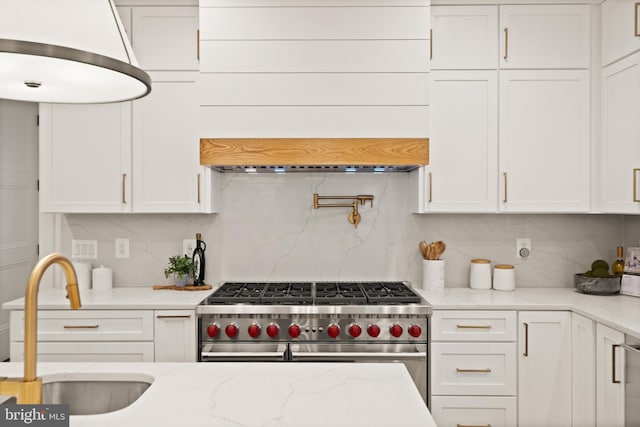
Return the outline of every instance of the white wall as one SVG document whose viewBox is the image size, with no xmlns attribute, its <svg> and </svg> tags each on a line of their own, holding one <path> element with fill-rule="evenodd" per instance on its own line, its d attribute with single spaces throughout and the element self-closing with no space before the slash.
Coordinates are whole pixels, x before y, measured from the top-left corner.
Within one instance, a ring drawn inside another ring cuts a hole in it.
<svg viewBox="0 0 640 427">
<path fill-rule="evenodd" d="M 207 244 L 207 282 L 227 280 L 409 280 L 419 287 L 422 263 L 417 250 L 419 241 L 445 240 L 448 247 L 445 255 L 447 287 L 468 286 L 468 264 L 471 258 L 484 257 L 496 262 L 516 264 L 518 287 L 572 287 L 573 273 L 586 271 L 593 260 L 601 258 L 611 261 L 615 258 L 615 246 L 640 239 L 640 222 L 639 218 L 616 215 L 481 215 L 409 214 L 409 174 L 333 174 L 246 175 L 222 174 L 222 212 L 217 215 L 65 215 L 62 222 L 62 250 L 69 255 L 71 239 L 98 239 L 98 262 L 114 268 L 115 286 L 137 286 L 170 283 L 162 274 L 168 257 L 181 252 L 182 238 L 190 238 L 200 231 Z M 347 220 L 349 208 L 312 209 L 313 192 L 325 195 L 374 194 L 373 208 L 366 206 L 359 209 L 363 219 L 356 230 Z M 515 258 L 515 240 L 518 236 L 531 238 L 533 256 L 524 263 Z M 116 260 L 114 254 L 114 238 L 131 238 L 131 259 Z"/>
</svg>

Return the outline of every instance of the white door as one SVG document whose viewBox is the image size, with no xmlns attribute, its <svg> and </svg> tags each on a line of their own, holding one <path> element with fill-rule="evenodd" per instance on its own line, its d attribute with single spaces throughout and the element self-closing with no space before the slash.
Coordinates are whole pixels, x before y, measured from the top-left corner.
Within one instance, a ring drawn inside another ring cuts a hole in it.
<svg viewBox="0 0 640 427">
<path fill-rule="evenodd" d="M 509 5 L 500 7 L 500 68 L 523 68 L 530 69 L 553 68 L 589 68 L 590 38 L 590 5 Z"/>
<path fill-rule="evenodd" d="M 596 327 L 596 410 L 598 427 L 625 427 L 625 408 L 624 353 L 624 349 L 614 347 L 624 341 L 624 333 L 598 323 Z"/>
<path fill-rule="evenodd" d="M 497 212 L 497 171 L 498 147 L 497 130 L 498 126 L 497 85 L 497 71 L 431 71 L 431 106 L 432 128 L 430 138 L 430 164 L 425 167 L 426 191 L 424 211 L 429 212 Z"/>
<path fill-rule="evenodd" d="M 38 170 L 38 131 L 37 124 L 38 104 L 4 100 L 0 100 L 0 303 L 24 296 L 25 288 L 30 273 L 38 259 L 38 194 L 37 190 Z M 9 312 L 0 310 L 0 361 L 9 358 Z"/>
<path fill-rule="evenodd" d="M 498 11 L 497 6 L 431 6 L 431 69 L 496 69 L 498 62 L 498 38 L 496 30 L 498 23 L 497 17 Z"/>
<path fill-rule="evenodd" d="M 602 69 L 602 148 L 601 163 L 602 171 L 601 204 L 603 211 L 615 213 L 640 213 L 640 123 L 638 119 L 640 115 L 640 52 Z"/>
<path fill-rule="evenodd" d="M 153 91 L 146 97 L 133 102 L 133 208 L 135 212 L 200 212 L 205 203 L 205 183 L 204 168 L 199 165 L 198 108 L 197 73 L 153 73 Z"/>
<path fill-rule="evenodd" d="M 510 70 L 500 72 L 500 129 L 499 133 L 500 149 L 500 210 L 508 212 L 588 212 L 590 208 L 590 121 L 589 72 L 585 70 Z"/>
<path fill-rule="evenodd" d="M 608 65 L 615 61 L 640 49 L 640 6 L 636 0 L 608 0 L 602 3 L 602 65 Z"/>
<path fill-rule="evenodd" d="M 595 324 L 592 320 L 572 312 L 572 330 L 571 334 L 572 348 L 572 427 L 596 427 L 596 363 Z"/>
<path fill-rule="evenodd" d="M 571 393 L 571 313 L 566 311 L 550 312 L 524 312 L 519 312 L 519 331 L 518 406 L 519 427 L 560 426 L 571 426 Z"/>
</svg>

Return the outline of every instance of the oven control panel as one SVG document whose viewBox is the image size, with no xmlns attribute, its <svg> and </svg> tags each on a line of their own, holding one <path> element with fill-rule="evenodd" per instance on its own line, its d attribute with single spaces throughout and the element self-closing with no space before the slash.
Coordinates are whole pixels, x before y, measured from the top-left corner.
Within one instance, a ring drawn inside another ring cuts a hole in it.
<svg viewBox="0 0 640 427">
<path fill-rule="evenodd" d="M 426 317 L 397 315 L 389 317 L 358 316 L 334 318 L 330 316 L 325 317 L 289 316 L 282 317 L 266 316 L 212 315 L 202 315 L 199 321 L 201 338 L 203 342 L 237 341 L 248 342 L 288 342 L 292 341 L 353 342 L 427 342 L 428 322 Z"/>
</svg>

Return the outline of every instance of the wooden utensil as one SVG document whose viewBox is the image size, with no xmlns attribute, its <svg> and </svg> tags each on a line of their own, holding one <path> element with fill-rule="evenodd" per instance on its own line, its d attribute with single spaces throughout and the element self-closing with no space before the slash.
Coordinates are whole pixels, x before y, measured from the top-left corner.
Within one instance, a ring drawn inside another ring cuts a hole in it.
<svg viewBox="0 0 640 427">
<path fill-rule="evenodd" d="M 444 252 L 446 248 L 446 246 L 445 242 L 441 241 L 436 241 L 432 243 L 434 250 L 434 255 L 436 260 L 439 259 Z"/>
<path fill-rule="evenodd" d="M 424 259 L 427 259 L 427 244 L 424 240 L 420 242 L 419 243 L 419 250 Z"/>
</svg>

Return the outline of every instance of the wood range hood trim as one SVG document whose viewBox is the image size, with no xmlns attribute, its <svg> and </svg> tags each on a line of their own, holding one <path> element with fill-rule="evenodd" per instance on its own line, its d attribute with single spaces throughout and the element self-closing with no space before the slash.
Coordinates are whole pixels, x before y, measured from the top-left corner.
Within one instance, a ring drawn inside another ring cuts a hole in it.
<svg viewBox="0 0 640 427">
<path fill-rule="evenodd" d="M 333 171 L 337 172 L 348 171 L 408 171 L 429 163 L 429 138 L 201 138 L 200 143 L 200 164 L 222 172 L 238 172 L 250 168 L 258 172 L 276 171 L 323 172 Z"/>
</svg>

